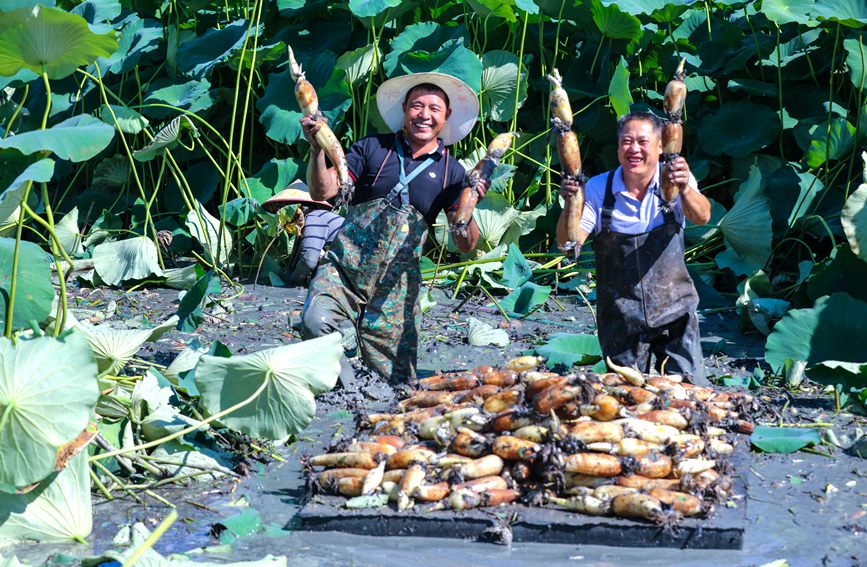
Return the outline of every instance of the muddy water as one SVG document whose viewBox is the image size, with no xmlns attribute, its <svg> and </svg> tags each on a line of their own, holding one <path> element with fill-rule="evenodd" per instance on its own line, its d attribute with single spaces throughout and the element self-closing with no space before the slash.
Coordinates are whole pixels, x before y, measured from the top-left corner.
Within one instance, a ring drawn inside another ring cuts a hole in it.
<svg viewBox="0 0 867 567">
<path fill-rule="evenodd" d="M 867 507 L 867 468 L 864 461 L 841 454 L 834 459 L 801 452 L 793 456 L 752 455 L 750 468 L 740 471 L 749 487 L 738 504 L 747 506 L 747 529 L 743 551 L 652 549 L 583 545 L 514 543 L 511 547 L 445 538 L 385 538 L 328 532 L 302 532 L 294 528 L 294 517 L 307 495 L 298 460 L 299 453 L 318 451 L 324 443 L 353 429 L 348 409 L 375 410 L 383 406 L 360 395 L 330 393 L 320 402 L 320 414 L 299 443 L 280 451 L 286 461 L 257 468 L 240 483 L 223 482 L 168 489 L 160 493 L 178 505 L 180 519 L 155 547 L 162 554 L 184 553 L 192 559 L 222 562 L 258 559 L 267 554 L 287 556 L 291 565 L 494 565 L 500 566 L 538 564 L 595 566 L 756 565 L 783 558 L 793 565 L 867 565 L 863 528 L 867 523 L 858 513 Z M 424 319 L 419 356 L 420 374 L 498 362 L 527 350 L 553 332 L 591 332 L 594 326 L 588 309 L 566 297 L 566 312 L 539 312 L 527 320 L 512 322 L 507 328 L 513 343 L 506 348 L 466 346 L 466 320 L 470 315 L 497 325 L 504 321 L 497 311 L 482 305 L 466 304 L 456 316 L 450 309 L 450 303 L 440 296 L 440 303 Z M 303 291 L 258 287 L 235 300 L 230 310 L 201 328 L 199 337 L 222 340 L 236 353 L 254 351 L 294 340 L 292 325 L 298 321 Z M 93 533 L 88 546 L 18 546 L 12 553 L 37 563 L 56 551 L 83 557 L 109 548 L 119 524 L 142 520 L 152 529 L 168 511 L 150 499 L 145 506 L 122 500 L 96 504 Z M 707 355 L 710 375 L 749 373 L 763 353 L 761 338 L 739 334 L 735 317 L 713 314 L 702 318 L 702 342 Z M 213 523 L 240 511 L 242 503 L 258 510 L 264 528 L 258 533 L 237 538 L 230 546 L 223 546 L 209 533 Z M 154 322 L 175 311 L 175 293 L 119 295 L 119 317 L 144 313 Z M 165 336 L 149 355 L 163 361 L 196 336 L 174 332 Z M 836 419 L 825 411 L 821 419 Z M 839 418 L 840 427 L 852 426 Z"/>
</svg>

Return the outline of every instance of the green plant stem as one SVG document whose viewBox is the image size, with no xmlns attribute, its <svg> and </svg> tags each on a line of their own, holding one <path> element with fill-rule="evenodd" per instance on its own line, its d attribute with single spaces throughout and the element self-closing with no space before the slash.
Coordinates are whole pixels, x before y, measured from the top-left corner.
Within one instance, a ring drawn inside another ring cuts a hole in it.
<svg viewBox="0 0 867 567">
<path fill-rule="evenodd" d="M 855 132 L 859 132 L 861 125 L 861 117 L 864 112 L 863 108 L 864 104 L 863 90 L 867 79 L 867 57 L 865 57 L 865 49 L 863 39 L 863 35 L 859 32 L 859 48 L 861 68 L 862 72 L 860 81 L 858 84 L 858 91 L 856 97 L 856 107 L 858 110 L 856 114 Z M 855 144 L 850 155 L 849 167 L 847 177 L 848 181 L 845 190 L 845 199 L 848 199 L 849 193 L 849 188 L 851 187 L 852 173 L 859 149 Z"/>
<path fill-rule="evenodd" d="M 455 290 L 452 299 L 456 299 L 459 292 L 462 284 L 468 272 L 469 263 L 464 268 L 455 286 Z"/>
<path fill-rule="evenodd" d="M 255 401 L 262 392 L 267 387 L 271 380 L 270 373 L 259 387 L 250 397 L 203 420 L 198 424 L 185 428 L 162 438 L 149 442 L 131 447 L 124 448 L 88 457 L 90 462 L 94 462 L 111 457 L 141 450 L 152 448 L 197 430 L 202 426 L 217 420 Z"/>
<path fill-rule="evenodd" d="M 65 259 L 69 262 L 71 267 L 71 261 L 63 247 L 56 238 L 52 238 L 50 242 L 54 264 L 58 277 L 59 293 L 60 299 L 55 317 L 59 324 L 54 327 L 54 336 L 57 337 L 65 327 L 66 323 L 68 304 L 68 300 L 66 290 L 66 279 L 71 270 L 64 272 L 60 264 L 60 256 L 59 251 L 63 253 Z M 55 225 L 46 183 L 41 184 L 43 198 L 47 220 L 47 226 L 50 227 L 50 231 L 53 235 Z"/>
<path fill-rule="evenodd" d="M 601 51 L 602 45 L 604 44 L 605 36 L 603 35 L 600 39 L 593 59 L 589 73 L 590 77 L 592 77 L 594 72 L 596 62 L 599 55 Z"/>
<path fill-rule="evenodd" d="M 25 84 L 24 92 L 15 110 L 7 122 L 7 123 L 3 137 L 4 140 L 8 136 L 13 126 L 15 121 L 24 105 L 28 96 L 29 90 L 29 83 Z"/>
<path fill-rule="evenodd" d="M 830 136 L 833 111 L 834 64 L 839 43 L 841 28 L 839 21 L 837 24 L 831 60 L 830 61 L 830 69 L 828 81 L 829 85 L 828 106 L 828 114 L 826 127 L 825 160 L 826 166 L 830 158 Z"/>
<path fill-rule="evenodd" d="M 114 498 L 92 469 L 93 468 L 88 467 L 89 475 L 93 483 L 106 499 L 110 501 L 114 501 Z"/>
<path fill-rule="evenodd" d="M 480 288 L 487 297 L 491 300 L 501 313 L 507 321 L 507 322 L 511 322 L 511 319 L 507 313 L 500 304 L 493 296 L 484 286 L 480 286 Z"/>
<path fill-rule="evenodd" d="M 780 40 L 780 30 L 779 25 L 774 24 L 776 34 L 775 37 L 777 60 L 777 88 L 780 124 L 781 128 L 780 133 L 778 137 L 779 143 L 780 158 L 785 162 L 785 156 L 783 142 L 784 119 L 783 114 L 784 110 L 783 103 L 782 74 L 781 63 Z M 762 71 L 762 78 L 764 82 L 764 75 Z M 761 64 L 759 69 L 762 69 Z"/>
<path fill-rule="evenodd" d="M 142 491 L 147 495 L 163 504 L 168 507 L 174 509 L 177 507 L 173 503 L 162 497 L 150 490 L 146 489 L 146 490 Z"/>
<path fill-rule="evenodd" d="M 130 557 L 125 560 L 122 567 L 133 567 L 141 558 L 159 539 L 171 526 L 178 519 L 178 511 L 173 509 L 168 515 L 147 538 L 133 553 Z"/>
<path fill-rule="evenodd" d="M 137 495 L 124 483 L 106 467 L 102 463 L 96 462 L 92 462 L 96 466 L 123 491 L 140 504 L 144 504 L 143 500 Z"/>
<path fill-rule="evenodd" d="M 762 81 L 765 82 L 765 78 L 763 66 L 761 64 L 762 55 L 761 54 L 755 29 L 748 15 L 747 5 L 745 4 L 743 8 L 744 18 L 750 28 L 752 37 L 754 44 L 757 59 L 759 63 L 759 68 Z M 779 44 L 779 26 L 776 26 L 777 30 L 777 42 L 778 68 L 780 63 Z"/>
</svg>

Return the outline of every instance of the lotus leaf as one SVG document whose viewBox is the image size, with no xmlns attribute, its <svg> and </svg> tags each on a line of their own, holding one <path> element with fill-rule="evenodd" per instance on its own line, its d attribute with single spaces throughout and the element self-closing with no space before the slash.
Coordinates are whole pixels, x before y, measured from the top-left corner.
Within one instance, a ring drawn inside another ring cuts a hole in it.
<svg viewBox="0 0 867 567">
<path fill-rule="evenodd" d="M 837 160 L 849 155 L 855 142 L 855 127 L 844 118 L 833 118 L 830 123 L 830 129 L 826 129 L 824 124 L 817 126 L 812 135 L 806 157 L 807 165 L 816 169 L 828 160 Z"/>
<path fill-rule="evenodd" d="M 511 120 L 514 115 L 516 108 L 520 108 L 527 99 L 527 68 L 521 68 L 520 84 L 518 80 L 518 57 L 510 52 L 501 50 L 496 50 L 485 53 L 482 58 L 481 92 L 480 92 L 482 108 L 490 113 L 491 118 L 495 121 L 503 122 Z"/>
<path fill-rule="evenodd" d="M 503 237 L 508 229 L 517 219 L 520 214 L 518 210 L 510 206 L 502 195 L 496 194 L 488 194 L 476 207 L 473 213 L 473 217 L 478 225 L 479 229 L 479 249 L 491 249 L 500 244 Z"/>
<path fill-rule="evenodd" d="M 520 286 L 532 278 L 532 270 L 518 247 L 513 243 L 509 245 L 507 257 L 503 265 L 503 276 L 501 282 L 504 286 L 514 289 Z"/>
<path fill-rule="evenodd" d="M 159 43 L 163 36 L 163 29 L 159 22 L 134 17 L 125 24 L 118 40 L 118 47 L 109 57 L 99 57 L 95 63 L 99 68 L 102 74 L 106 75 L 111 73 L 118 74 L 132 70 L 139 62 L 143 56 L 157 51 Z"/>
<path fill-rule="evenodd" d="M 381 64 L 381 53 L 377 47 L 372 43 L 341 55 L 337 60 L 336 64 L 338 68 L 343 69 L 346 75 L 346 80 L 352 88 L 364 83 L 374 68 L 374 63 Z"/>
<path fill-rule="evenodd" d="M 741 101 L 723 105 L 717 112 L 703 119 L 699 128 L 699 137 L 703 149 L 712 155 L 728 155 L 736 157 L 743 157 L 764 147 L 774 141 L 778 134 L 781 126 L 778 112 L 768 106 Z M 746 115 L 750 120 L 743 120 Z"/>
<path fill-rule="evenodd" d="M 200 276 L 193 286 L 189 290 L 181 299 L 177 315 L 179 319 L 178 324 L 178 329 L 183 332 L 194 332 L 203 319 L 203 309 L 211 283 L 213 272 L 212 270 Z"/>
<path fill-rule="evenodd" d="M 79 16 L 57 9 L 37 5 L 5 13 L 0 20 L 0 75 L 11 76 L 23 68 L 39 74 L 45 72 L 50 79 L 60 79 L 73 73 L 77 67 L 93 63 L 97 57 L 110 55 L 118 46 L 112 31 L 103 35 L 94 34 L 89 28 L 86 21 Z"/>
<path fill-rule="evenodd" d="M 246 179 L 252 198 L 256 199 L 260 204 L 285 188 L 296 178 L 303 178 L 302 165 L 307 166 L 301 160 L 290 158 L 284 159 L 272 159 L 263 165 L 261 169 L 254 175 Z"/>
<path fill-rule="evenodd" d="M 180 290 L 188 290 L 192 288 L 204 272 L 198 264 L 193 264 L 180 268 L 168 268 L 163 271 L 164 283 L 167 287 Z"/>
<path fill-rule="evenodd" d="M 228 261 L 232 248 L 232 239 L 231 232 L 223 225 L 222 238 L 218 237 L 220 226 L 220 221 L 209 213 L 201 203 L 196 202 L 199 214 L 191 210 L 188 214 L 186 220 L 186 227 L 194 239 L 202 246 L 206 253 L 206 259 L 212 263 L 216 257 L 222 265 Z"/>
<path fill-rule="evenodd" d="M 791 310 L 775 326 L 766 343 L 765 360 L 777 371 L 783 367 L 787 359 L 794 361 L 807 361 L 807 377 L 827 384 L 841 384 L 857 387 L 867 387 L 867 372 L 860 371 L 867 368 L 867 354 L 864 349 L 867 339 L 867 304 L 844 293 L 835 293 L 818 299 L 812 308 Z M 826 368 L 819 368 L 822 363 Z"/>
<path fill-rule="evenodd" d="M 468 344 L 475 346 L 485 346 L 492 345 L 502 347 L 506 347 L 510 341 L 507 332 L 503 329 L 498 329 L 489 324 L 471 317 L 468 320 Z"/>
<path fill-rule="evenodd" d="M 819 20 L 825 19 L 838 22 L 849 27 L 856 28 L 863 27 L 867 22 L 867 6 L 862 0 L 817 0 L 811 14 Z"/>
<path fill-rule="evenodd" d="M 196 474 L 193 478 L 198 481 L 208 482 L 230 473 L 231 459 L 217 453 L 197 444 L 184 444 L 173 442 L 169 442 L 161 445 L 154 451 L 153 456 L 161 458 L 160 467 L 171 476 L 182 476 Z"/>
<path fill-rule="evenodd" d="M 853 252 L 867 262 L 867 152 L 862 152 L 862 158 L 864 162 L 864 176 L 863 183 L 852 193 L 848 197 L 842 209 L 840 221 L 847 239 Z"/>
<path fill-rule="evenodd" d="M 746 306 L 746 311 L 751 322 L 755 328 L 765 335 L 769 335 L 773 324 L 784 316 L 790 306 L 790 302 L 781 299 L 769 298 L 757 298 L 749 301 Z"/>
<path fill-rule="evenodd" d="M 363 19 L 376 16 L 388 9 L 400 6 L 401 0 L 349 0 L 349 10 L 357 17 Z"/>
<path fill-rule="evenodd" d="M 75 207 L 60 219 L 56 224 L 55 229 L 64 250 L 71 256 L 78 254 L 83 253 L 82 236 L 78 226 L 78 209 Z"/>
<path fill-rule="evenodd" d="M 56 450 L 61 446 L 75 438 L 85 427 L 99 395 L 96 378 L 96 366 L 90 349 L 82 333 L 74 332 L 60 339 L 46 337 L 30 338 L 19 337 L 16 344 L 5 338 L 0 338 L 0 460 L 4 464 L 0 469 L 0 485 L 23 487 L 42 480 L 54 471 Z"/>
<path fill-rule="evenodd" d="M 392 76 L 402 56 L 407 52 L 414 51 L 432 52 L 437 50 L 448 41 L 459 38 L 466 43 L 467 31 L 464 25 L 454 26 L 443 26 L 434 22 L 420 22 L 408 26 L 390 42 L 391 49 L 384 59 L 383 68 L 388 76 Z"/>
<path fill-rule="evenodd" d="M 241 48 L 248 34 L 249 21 L 241 19 L 232 22 L 219 29 L 210 29 L 201 36 L 191 41 L 182 44 L 177 50 L 177 62 L 178 70 L 187 75 L 198 78 L 208 75 L 215 66 L 228 60 L 235 52 Z M 261 24 L 258 28 L 254 27 L 249 32 L 250 36 L 259 35 L 262 31 Z"/>
<path fill-rule="evenodd" d="M 120 15 L 122 9 L 119 0 L 86 0 L 69 11 L 84 18 L 87 22 L 91 24 L 113 20 Z"/>
<path fill-rule="evenodd" d="M 750 168 L 750 178 L 743 183 L 733 206 L 720 221 L 719 228 L 723 234 L 727 245 L 726 250 L 716 256 L 716 262 L 720 267 L 732 269 L 738 275 L 751 273 L 764 266 L 771 254 L 772 220 L 769 204 L 762 191 L 761 174 L 757 166 Z"/>
<path fill-rule="evenodd" d="M 762 13 L 770 20 L 780 26 L 794 22 L 802 24 L 807 24 L 810 20 L 810 13 L 814 6 L 816 0 L 762 0 Z"/>
<path fill-rule="evenodd" d="M 778 428 L 766 426 L 758 426 L 750 436 L 750 441 L 752 445 L 764 452 L 771 453 L 792 453 L 810 445 L 817 445 L 822 441 L 817 430 L 813 429 L 785 428 Z"/>
<path fill-rule="evenodd" d="M 21 329 L 29 326 L 31 322 L 41 323 L 49 316 L 55 292 L 52 283 L 48 256 L 37 244 L 21 240 L 20 245 L 12 325 L 13 329 Z M 16 242 L 14 238 L 0 238 L 0 324 L 5 325 L 10 294 L 14 251 Z"/>
<path fill-rule="evenodd" d="M 110 242 L 104 242 L 96 246 L 93 251 L 94 268 L 103 282 L 109 285 L 116 285 L 129 280 L 143 280 L 152 275 L 159 276 L 163 275 L 158 259 L 158 251 L 153 241 L 144 236 L 140 236 L 125 240 Z"/>
<path fill-rule="evenodd" d="M 629 85 L 629 72 L 624 58 L 621 58 L 620 64 L 616 65 L 608 90 L 609 100 L 617 116 L 619 117 L 629 112 L 633 100 Z"/>
<path fill-rule="evenodd" d="M 437 72 L 452 75 L 464 81 L 477 93 L 481 87 L 482 63 L 480 57 L 463 45 L 463 39 L 459 38 L 447 41 L 437 51 L 429 53 L 424 51 L 411 51 L 404 54 L 401 58 L 392 76 L 423 72 Z"/>
<path fill-rule="evenodd" d="M 218 208 L 221 215 L 225 220 L 226 223 L 235 226 L 242 226 L 248 223 L 255 215 L 259 209 L 259 203 L 254 199 L 240 197 L 227 202 L 224 207 L 222 204 Z"/>
<path fill-rule="evenodd" d="M 196 384 L 201 394 L 201 403 L 211 415 L 248 400 L 260 387 L 264 388 L 251 402 L 221 419 L 226 426 L 257 438 L 279 440 L 303 430 L 315 415 L 315 396 L 334 388 L 340 368 L 340 358 L 343 354 L 341 333 L 333 333 L 323 337 L 243 355 L 226 358 L 203 355 L 196 366 Z"/>
<path fill-rule="evenodd" d="M 112 375 L 120 372 L 139 350 L 145 342 L 155 341 L 166 332 L 176 326 L 178 321 L 178 316 L 174 315 L 158 326 L 148 329 L 116 329 L 107 325 L 89 326 L 79 323 L 76 327 L 82 331 L 87 340 L 90 344 L 97 362 L 99 373 Z"/>
<path fill-rule="evenodd" d="M 144 100 L 145 106 L 144 110 L 147 114 L 156 118 L 163 119 L 175 114 L 178 110 L 171 108 L 161 108 L 157 105 L 176 107 L 195 113 L 211 108 L 215 103 L 215 96 L 211 90 L 211 84 L 206 78 L 196 79 L 181 83 L 176 83 L 161 79 L 154 82 Z"/>
<path fill-rule="evenodd" d="M 837 246 L 828 258 L 813 267 L 807 279 L 807 296 L 814 301 L 820 297 L 838 292 L 844 292 L 857 299 L 867 301 L 867 287 L 863 284 L 867 279 L 867 262 L 855 255 L 845 242 Z"/>
<path fill-rule="evenodd" d="M 854 88 L 859 91 L 863 90 L 867 85 L 867 55 L 867 49 L 861 40 L 852 38 L 844 40 L 843 44 L 848 54 L 846 61 Z"/>
<path fill-rule="evenodd" d="M 140 425 L 142 437 L 148 441 L 153 441 L 194 425 L 200 425 L 200 421 L 182 414 L 168 402 L 173 393 L 169 387 L 160 387 L 154 372 L 151 368 L 136 385 L 131 395 L 131 417 Z M 200 427 L 198 431 L 204 431 L 211 428 L 207 423 Z"/>
<path fill-rule="evenodd" d="M 0 191 L 0 221 L 6 220 L 16 211 L 23 201 L 26 183 L 29 181 L 34 182 L 46 182 L 50 181 L 54 173 L 55 162 L 51 159 L 45 158 L 37 161 L 26 166 L 24 170 L 19 174 L 4 191 Z"/>
<path fill-rule="evenodd" d="M 544 305 L 550 295 L 551 290 L 551 286 L 541 286 L 527 281 L 500 301 L 500 305 L 510 316 L 524 316 Z"/>
<path fill-rule="evenodd" d="M 27 155 L 46 150 L 53 152 L 60 158 L 76 162 L 85 161 L 94 157 L 106 148 L 114 138 L 114 129 L 96 118 L 88 114 L 80 114 L 67 119 L 47 129 L 24 132 L 15 136 L 10 136 L 0 141 L 0 149 L 7 148 L 14 148 Z"/>
<path fill-rule="evenodd" d="M 95 188 L 103 190 L 114 190 L 119 189 L 126 185 L 130 175 L 130 167 L 127 158 L 122 156 L 117 155 L 101 160 L 95 167 L 93 173 L 93 179 L 92 183 Z M 114 215 L 111 216 L 116 219 Z"/>
<path fill-rule="evenodd" d="M 497 18 L 502 18 L 508 22 L 513 23 L 517 21 L 517 17 L 514 11 L 514 0 L 500 1 L 502 0 L 468 0 L 467 3 L 472 10 L 481 17 L 486 19 L 490 17 Z"/>
<path fill-rule="evenodd" d="M 793 61 L 809 55 L 809 53 L 820 49 L 816 43 L 821 33 L 821 29 L 813 29 L 805 32 L 794 37 L 790 40 L 779 45 L 779 51 L 775 49 L 768 56 L 768 58 L 761 61 L 761 65 L 776 67 L 784 67 Z"/>
<path fill-rule="evenodd" d="M 389 500 L 389 494 L 373 494 L 368 496 L 359 496 L 347 499 L 344 504 L 347 509 L 366 509 L 383 507 L 387 505 Z"/>
<path fill-rule="evenodd" d="M 546 363 L 549 367 L 560 366 L 567 368 L 577 365 L 593 365 L 602 359 L 601 347 L 597 336 L 592 334 L 555 333 L 548 338 L 548 343 L 535 348 L 536 353 L 546 358 Z"/>
<path fill-rule="evenodd" d="M 254 62 L 254 54 L 255 56 L 255 68 L 260 69 L 263 65 L 280 61 L 284 59 L 286 55 L 286 44 L 281 41 L 271 44 L 258 46 L 255 50 L 249 49 L 243 52 L 235 52 L 228 62 L 230 68 L 237 71 L 239 66 L 243 65 L 243 69 L 248 73 Z"/>
<path fill-rule="evenodd" d="M 115 123 L 113 117 L 112 119 L 112 111 L 117 121 L 116 128 L 121 132 L 129 134 L 137 134 L 142 132 L 149 124 L 148 120 L 136 111 L 126 107 L 115 105 L 103 105 L 100 115 L 101 120 L 107 124 L 115 127 Z M 112 109 L 109 113 L 109 106 Z"/>
<path fill-rule="evenodd" d="M 75 541 L 84 543 L 92 528 L 92 504 L 90 492 L 90 482 L 87 453 L 83 452 L 73 457 L 67 467 L 45 479 L 34 489 L 24 494 L 7 494 L 0 491 L 0 542 L 14 543 L 23 541 L 52 542 L 64 542 Z M 68 410 L 62 405 L 50 415 L 65 414 Z M 38 417 L 40 422 L 45 422 L 44 414 Z"/>
<path fill-rule="evenodd" d="M 143 161 L 148 161 L 159 155 L 161 155 L 165 149 L 171 149 L 177 146 L 181 141 L 182 135 L 185 130 L 190 130 L 194 138 L 199 136 L 198 131 L 190 118 L 182 114 L 171 121 L 156 134 L 149 144 L 143 148 L 133 152 L 133 156 L 136 160 Z"/>
<path fill-rule="evenodd" d="M 591 11 L 594 22 L 603 36 L 612 39 L 626 39 L 632 41 L 636 41 L 642 37 L 642 26 L 640 20 L 634 16 L 620 10 L 617 5 L 611 5 L 605 6 L 600 2 L 593 2 L 591 5 Z"/>
</svg>

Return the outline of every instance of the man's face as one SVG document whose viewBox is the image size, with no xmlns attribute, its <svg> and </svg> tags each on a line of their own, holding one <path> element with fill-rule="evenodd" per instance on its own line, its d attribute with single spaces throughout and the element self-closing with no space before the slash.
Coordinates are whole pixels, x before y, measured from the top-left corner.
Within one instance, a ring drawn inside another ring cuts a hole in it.
<svg viewBox="0 0 867 567">
<path fill-rule="evenodd" d="M 627 122 L 620 134 L 618 148 L 618 159 L 625 173 L 634 176 L 642 177 L 653 174 L 657 168 L 662 148 L 661 136 L 654 130 L 653 125 L 649 120 L 638 119 Z"/>
<path fill-rule="evenodd" d="M 444 126 L 451 113 L 451 109 L 447 108 L 445 100 L 440 92 L 417 89 L 411 92 L 409 99 L 403 104 L 404 116 L 404 130 L 410 141 L 418 145 L 424 145 L 436 139 Z"/>
</svg>

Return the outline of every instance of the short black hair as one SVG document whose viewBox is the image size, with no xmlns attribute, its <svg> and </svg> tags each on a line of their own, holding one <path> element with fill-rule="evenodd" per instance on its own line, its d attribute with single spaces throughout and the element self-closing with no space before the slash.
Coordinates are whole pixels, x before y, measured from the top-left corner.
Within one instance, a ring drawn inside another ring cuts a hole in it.
<svg viewBox="0 0 867 567">
<path fill-rule="evenodd" d="M 618 139 L 626 125 L 630 122 L 638 120 L 642 120 L 650 122 L 655 134 L 661 137 L 664 124 L 662 119 L 653 113 L 641 111 L 634 111 L 626 114 L 619 119 L 617 123 L 617 135 Z"/>
<path fill-rule="evenodd" d="M 405 97 L 404 104 L 408 102 L 413 92 L 420 90 L 431 92 L 435 92 L 441 95 L 446 104 L 447 110 L 450 106 L 450 101 L 448 95 L 442 88 L 435 84 L 431 83 L 421 83 L 410 88 Z"/>
</svg>

